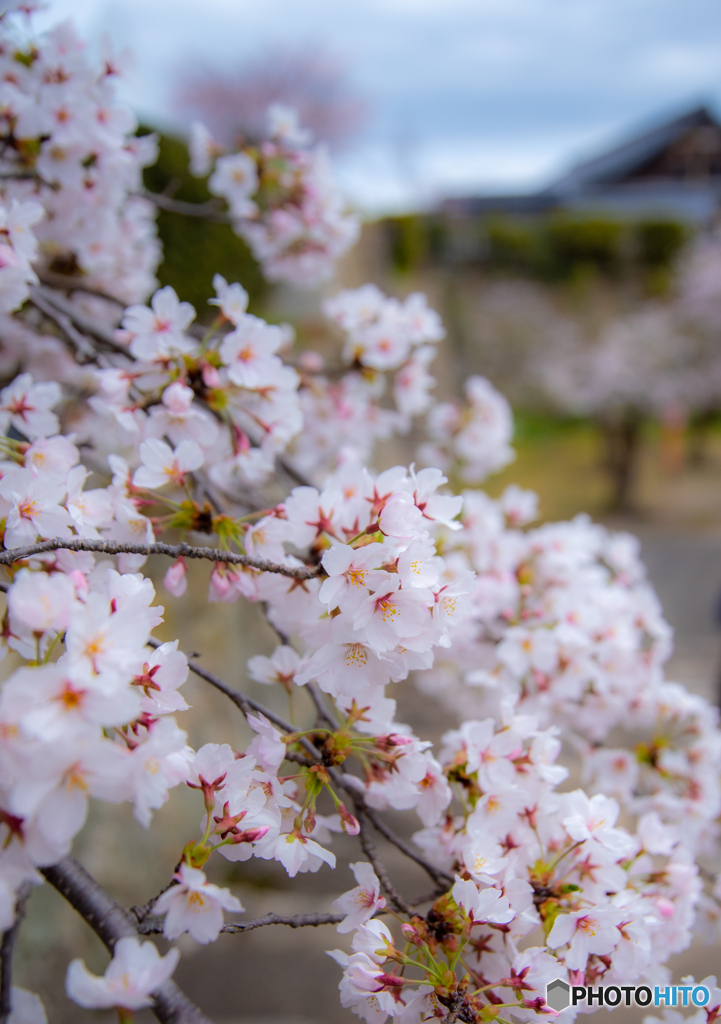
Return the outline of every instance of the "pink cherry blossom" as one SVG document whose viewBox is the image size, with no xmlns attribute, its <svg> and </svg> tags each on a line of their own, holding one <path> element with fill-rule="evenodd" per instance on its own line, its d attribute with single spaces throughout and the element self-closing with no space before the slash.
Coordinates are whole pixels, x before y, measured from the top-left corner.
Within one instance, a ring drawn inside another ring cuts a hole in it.
<svg viewBox="0 0 721 1024">
<path fill-rule="evenodd" d="M 227 890 L 208 882 L 203 871 L 182 863 L 175 877 L 177 883 L 161 895 L 154 906 L 154 912 L 165 917 L 163 932 L 167 939 L 172 940 L 187 932 L 202 945 L 216 940 L 223 924 L 223 911 L 242 912 L 243 908 L 239 900 Z"/>
<path fill-rule="evenodd" d="M 346 913 L 344 920 L 337 926 L 337 930 L 342 934 L 354 931 L 362 924 L 370 920 L 377 911 L 383 909 L 386 905 L 386 900 L 380 893 L 380 883 L 371 865 L 365 862 L 358 862 L 349 865 L 358 883 L 357 887 L 344 894 L 333 902 L 333 908 L 338 911 Z"/>
<path fill-rule="evenodd" d="M 79 1005 L 87 1009 L 119 1007 L 133 1011 L 153 1004 L 153 993 L 157 992 L 172 975 L 178 962 L 180 954 L 177 949 L 172 949 L 162 958 L 151 941 L 141 942 L 132 936 L 117 940 L 113 957 L 102 978 L 90 973 L 82 960 L 76 959 L 69 965 L 66 981 L 66 990 L 69 997 Z"/>
</svg>

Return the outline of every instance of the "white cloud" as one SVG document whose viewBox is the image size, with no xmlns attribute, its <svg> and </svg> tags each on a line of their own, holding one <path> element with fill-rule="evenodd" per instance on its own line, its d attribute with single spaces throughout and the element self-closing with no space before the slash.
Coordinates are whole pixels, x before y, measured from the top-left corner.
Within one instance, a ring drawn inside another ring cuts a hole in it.
<svg viewBox="0 0 721 1024">
<path fill-rule="evenodd" d="M 146 116 L 164 121 L 171 108 L 171 86 L 182 67 L 201 63 L 230 66 L 271 45 L 320 41 L 341 55 L 357 87 L 371 98 L 377 113 L 366 140 L 368 153 L 346 158 L 342 172 L 355 193 L 375 203 L 379 194 L 410 196 L 460 188 L 510 187 L 538 181 L 599 141 L 603 145 L 635 122 L 702 97 L 721 101 L 721 4 L 716 0 L 561 0 L 302 0 L 115 0 L 57 0 L 48 17 L 72 14 L 95 41 L 105 32 L 137 51 L 137 69 L 125 88 L 125 97 Z"/>
</svg>

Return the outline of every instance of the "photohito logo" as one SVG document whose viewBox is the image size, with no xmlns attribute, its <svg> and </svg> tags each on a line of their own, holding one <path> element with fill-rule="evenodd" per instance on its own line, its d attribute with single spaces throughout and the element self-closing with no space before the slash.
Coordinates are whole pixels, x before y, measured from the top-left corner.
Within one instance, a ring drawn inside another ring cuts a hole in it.
<svg viewBox="0 0 721 1024">
<path fill-rule="evenodd" d="M 605 1006 L 613 1008 L 620 1005 L 646 1007 L 650 1005 L 670 1007 L 686 1006 L 703 1007 L 709 1002 L 710 994 L 709 989 L 702 985 L 675 985 L 662 987 L 636 986 L 571 986 L 563 979 L 556 979 L 548 983 L 546 990 L 546 1003 L 552 1009 L 559 1012 L 571 1005 L 576 1006 L 584 1002 L 587 1006 Z"/>
</svg>

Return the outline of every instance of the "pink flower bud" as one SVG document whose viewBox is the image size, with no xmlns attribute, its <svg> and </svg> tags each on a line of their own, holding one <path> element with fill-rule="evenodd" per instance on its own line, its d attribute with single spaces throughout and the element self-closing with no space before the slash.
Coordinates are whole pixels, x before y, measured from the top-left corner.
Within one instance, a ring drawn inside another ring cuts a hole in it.
<svg viewBox="0 0 721 1024">
<path fill-rule="evenodd" d="M 72 581 L 75 591 L 76 596 L 80 598 L 84 597 L 89 592 L 89 586 L 87 578 L 81 571 L 76 569 L 68 574 L 68 578 Z"/>
<path fill-rule="evenodd" d="M 414 926 L 408 923 L 401 924 L 401 930 L 406 940 L 418 947 L 422 947 L 424 944 L 420 934 Z"/>
<path fill-rule="evenodd" d="M 323 370 L 324 366 L 324 361 L 321 355 L 315 352 L 308 351 L 301 354 L 299 360 L 299 364 L 302 369 L 311 372 L 319 372 Z"/>
<path fill-rule="evenodd" d="M 673 902 L 667 898 L 659 895 L 654 901 L 656 908 L 662 917 L 666 919 L 673 917 L 675 909 Z"/>
<path fill-rule="evenodd" d="M 182 415 L 188 412 L 192 403 L 194 395 L 192 389 L 185 385 L 180 381 L 176 381 L 164 390 L 162 397 L 162 402 L 174 415 Z"/>
<path fill-rule="evenodd" d="M 230 580 L 224 566 L 215 565 L 210 577 L 210 600 L 220 601 L 224 600 L 228 593 L 230 588 Z"/>
<path fill-rule="evenodd" d="M 204 364 L 202 372 L 202 379 L 207 388 L 218 388 L 221 384 L 220 374 L 218 369 L 209 364 Z"/>
<path fill-rule="evenodd" d="M 183 558 L 179 557 L 167 570 L 164 579 L 164 586 L 169 593 L 176 597 L 181 597 L 185 592 L 187 588 L 186 566 Z"/>
<path fill-rule="evenodd" d="M 265 836 L 271 826 L 258 826 L 260 827 L 251 828 L 231 836 L 232 844 L 249 843 L 256 842 Z"/>
<path fill-rule="evenodd" d="M 357 819 L 349 813 L 342 803 L 338 805 L 341 822 L 341 827 L 346 834 L 353 836 L 358 835 L 360 831 L 360 825 Z"/>
</svg>

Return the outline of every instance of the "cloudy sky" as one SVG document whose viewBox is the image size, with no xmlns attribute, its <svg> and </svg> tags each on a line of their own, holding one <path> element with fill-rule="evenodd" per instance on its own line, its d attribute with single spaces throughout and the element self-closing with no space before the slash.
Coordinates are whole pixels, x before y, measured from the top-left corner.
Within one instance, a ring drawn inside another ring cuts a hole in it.
<svg viewBox="0 0 721 1024">
<path fill-rule="evenodd" d="M 643 126 L 702 101 L 721 109 L 721 3 L 717 0 L 259 0 L 55 0 L 41 23 L 71 15 L 94 43 L 105 34 L 136 52 L 136 64 L 124 93 L 139 113 L 160 123 L 171 123 L 171 84 L 181 68 L 198 62 L 231 68 L 272 47 L 324 46 L 344 63 L 356 92 L 369 100 L 371 113 L 365 133 L 354 148 L 340 159 L 339 173 L 351 197 L 369 209 L 425 204 L 444 194 L 523 189 L 543 184 L 575 161 Z"/>
</svg>

